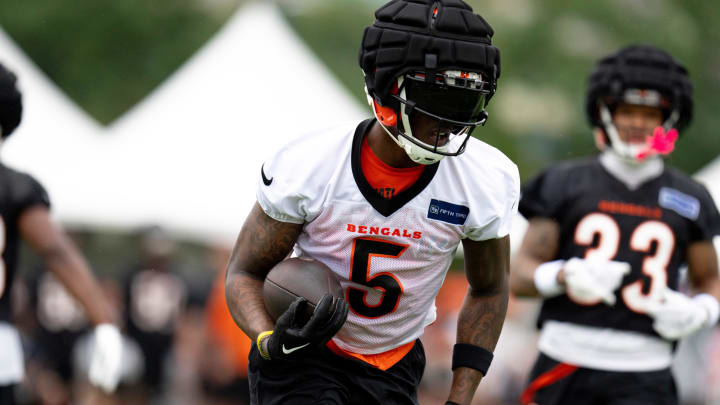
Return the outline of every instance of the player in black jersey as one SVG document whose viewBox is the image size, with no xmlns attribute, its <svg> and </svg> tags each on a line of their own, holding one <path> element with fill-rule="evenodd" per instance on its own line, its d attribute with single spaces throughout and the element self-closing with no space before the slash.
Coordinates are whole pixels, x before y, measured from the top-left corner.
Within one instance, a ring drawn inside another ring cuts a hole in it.
<svg viewBox="0 0 720 405">
<path fill-rule="evenodd" d="M 541 173 L 523 186 L 519 210 L 530 222 L 521 246 L 512 263 L 511 288 L 517 296 L 540 296 L 544 299 L 538 323 L 542 329 L 539 341 L 540 354 L 522 398 L 523 404 L 676 404 L 678 400 L 670 367 L 675 342 L 703 327 L 714 325 L 718 320 L 720 289 L 717 258 L 711 239 L 720 232 L 720 218 L 715 204 L 705 187 L 680 172 L 664 166 L 662 156 L 671 152 L 679 132 L 689 123 L 692 113 L 692 88 L 686 69 L 667 53 L 652 46 L 629 46 L 599 61 L 587 84 L 587 112 L 600 154 L 596 157 L 560 163 Z M 691 297 L 678 292 L 679 269 L 686 264 L 695 295 Z"/>
<path fill-rule="evenodd" d="M 43 187 L 32 176 L 10 169 L 0 163 L 0 249 L 2 256 L 0 263 L 0 404 L 14 404 L 14 385 L 22 380 L 24 372 L 23 360 L 19 334 L 12 324 L 10 290 L 16 273 L 20 238 L 43 258 L 48 268 L 83 305 L 90 320 L 97 325 L 94 332 L 94 349 L 90 369 L 90 381 L 108 391 L 113 391 L 119 378 L 121 349 L 121 339 L 118 329 L 113 325 L 114 315 L 84 259 L 61 227 L 51 221 L 49 197 Z M 22 113 L 21 95 L 16 85 L 16 76 L 0 63 L 0 134 L 3 141 L 20 125 Z"/>
</svg>

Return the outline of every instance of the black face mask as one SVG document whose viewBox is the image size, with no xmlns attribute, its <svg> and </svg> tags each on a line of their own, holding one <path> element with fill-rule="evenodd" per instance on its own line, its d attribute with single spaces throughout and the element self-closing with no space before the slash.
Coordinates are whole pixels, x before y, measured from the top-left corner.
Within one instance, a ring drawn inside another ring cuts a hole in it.
<svg viewBox="0 0 720 405">
<path fill-rule="evenodd" d="M 479 74 L 456 71 L 445 71 L 436 75 L 433 81 L 427 82 L 425 72 L 411 72 L 398 79 L 397 87 L 390 95 L 399 105 L 398 113 L 402 115 L 402 120 L 398 120 L 397 135 L 408 142 L 437 155 L 448 156 L 457 156 L 463 152 L 473 131 L 477 126 L 486 124 L 487 114 L 484 109 L 488 98 L 492 93 L 490 83 L 482 81 Z M 409 121 L 416 122 L 419 115 L 431 118 L 431 125 L 436 125 L 436 131 L 423 131 L 422 140 L 412 133 Z M 424 164 L 422 159 L 434 162 L 438 161 L 437 157 L 423 157 L 417 154 L 418 161 L 411 154 L 411 159 Z"/>
<path fill-rule="evenodd" d="M 415 78 L 406 77 L 404 84 L 406 98 L 409 103 L 413 103 L 416 108 L 444 119 L 470 124 L 481 120 L 488 92 L 482 90 L 459 87 L 445 84 L 428 83 L 423 80 L 419 80 Z"/>
</svg>

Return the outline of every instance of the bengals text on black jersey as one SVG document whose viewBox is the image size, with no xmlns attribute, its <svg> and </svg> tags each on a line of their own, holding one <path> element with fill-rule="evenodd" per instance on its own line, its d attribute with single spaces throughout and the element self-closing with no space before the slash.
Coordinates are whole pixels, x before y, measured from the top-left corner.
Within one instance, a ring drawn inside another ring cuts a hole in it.
<svg viewBox="0 0 720 405">
<path fill-rule="evenodd" d="M 596 157 L 562 163 L 543 172 L 523 186 L 519 210 L 526 218 L 545 217 L 557 221 L 560 226 L 560 237 L 556 259 L 589 258 L 627 262 L 633 269 L 624 279 L 621 287 L 616 291 L 617 301 L 614 307 L 606 305 L 588 305 L 574 301 L 565 294 L 544 300 L 538 322 L 539 326 L 549 319 L 582 325 L 638 332 L 658 336 L 652 326 L 652 320 L 647 314 L 648 305 L 665 285 L 677 291 L 680 267 L 685 263 L 687 247 L 695 241 L 710 240 L 720 232 L 720 217 L 715 204 L 705 187 L 678 171 L 666 167 L 660 175 L 632 189 L 609 173 Z"/>
</svg>

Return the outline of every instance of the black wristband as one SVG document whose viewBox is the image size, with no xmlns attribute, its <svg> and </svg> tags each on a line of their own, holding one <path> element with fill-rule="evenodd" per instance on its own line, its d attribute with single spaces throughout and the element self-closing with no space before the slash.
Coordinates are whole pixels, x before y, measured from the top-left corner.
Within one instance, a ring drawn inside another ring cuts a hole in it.
<svg viewBox="0 0 720 405">
<path fill-rule="evenodd" d="M 469 344 L 459 343 L 454 344 L 452 362 L 452 371 L 459 367 L 465 367 L 472 368 L 481 372 L 485 376 L 493 358 L 493 353 L 481 347 Z"/>
<path fill-rule="evenodd" d="M 446 401 L 445 405 L 461 405 L 455 402 L 450 401 Z"/>
</svg>

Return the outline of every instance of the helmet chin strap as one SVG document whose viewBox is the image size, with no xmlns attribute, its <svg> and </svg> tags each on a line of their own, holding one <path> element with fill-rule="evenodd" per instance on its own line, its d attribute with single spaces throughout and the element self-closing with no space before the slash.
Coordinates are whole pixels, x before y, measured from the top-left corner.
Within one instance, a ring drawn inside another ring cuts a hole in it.
<svg viewBox="0 0 720 405">
<path fill-rule="evenodd" d="M 377 121 L 390 138 L 401 148 L 409 154 L 406 149 L 403 143 L 398 140 L 399 136 L 397 137 L 393 135 L 393 134 L 385 124 L 383 124 L 379 117 L 376 105 L 373 98 L 369 93 L 367 86 L 364 87 L 368 103 L 371 107 L 373 111 L 374 116 L 376 117 Z"/>
<path fill-rule="evenodd" d="M 673 109 L 673 110 L 670 115 L 663 124 L 662 126 L 666 132 L 670 131 L 674 128 L 680 117 L 680 113 L 678 109 L 677 108 Z"/>
<path fill-rule="evenodd" d="M 404 133 L 400 135 L 400 130 L 397 138 L 394 138 L 412 160 L 417 163 L 427 165 L 435 164 L 444 158 L 446 156 L 431 151 L 425 148 L 433 149 L 434 146 L 423 142 L 413 136 L 409 116 L 406 112 L 406 105 L 402 102 L 400 106 L 401 112 L 401 117 L 403 125 Z M 411 138 L 416 142 L 426 146 L 424 148 L 405 138 L 407 137 Z M 400 96 L 406 100 L 405 90 L 402 86 L 402 90 Z M 401 86 L 402 82 L 402 77 L 400 77 L 398 85 Z M 436 149 L 443 151 L 446 148 L 440 147 Z"/>
<path fill-rule="evenodd" d="M 389 129 L 378 117 L 378 112 L 376 107 L 376 103 L 374 103 L 372 98 L 367 92 L 367 87 L 365 87 L 366 93 L 368 98 L 368 102 L 373 110 L 374 115 L 377 119 L 377 121 L 390 138 L 402 149 L 406 152 L 411 159 L 417 163 L 421 163 L 415 160 L 411 154 L 411 147 L 405 142 L 401 141 L 400 136 L 395 136 Z"/>
<path fill-rule="evenodd" d="M 408 110 L 412 110 L 414 104 L 408 106 L 404 100 L 407 100 L 405 86 L 403 86 L 404 80 L 404 76 L 397 77 L 397 89 L 399 89 L 399 94 L 396 93 L 396 98 L 401 99 L 399 111 L 394 112 L 400 116 L 400 120 L 393 119 L 394 125 L 390 125 L 396 128 L 396 135 L 388 127 L 388 123 L 384 122 L 380 111 L 378 105 L 373 97 L 369 93 L 367 86 L 365 86 L 365 91 L 368 101 L 379 124 L 387 134 L 407 155 L 413 162 L 424 165 L 431 165 L 437 163 L 445 157 L 450 146 L 457 137 L 467 136 L 462 144 L 458 146 L 458 152 L 450 156 L 455 156 L 459 154 L 464 150 L 466 142 L 473 127 L 465 125 L 458 133 L 448 133 L 448 142 L 442 146 L 432 145 L 422 141 L 413 135 Z M 434 119 L 444 120 L 441 118 L 417 108 L 418 113 L 425 114 Z M 483 109 L 485 116 L 481 123 L 483 126 L 487 116 Z M 451 123 L 463 124 L 463 123 L 450 120 L 446 120 Z"/>
<path fill-rule="evenodd" d="M 659 156 L 668 154 L 673 150 L 675 141 L 677 137 L 677 131 L 672 128 L 679 117 L 679 113 L 677 109 L 673 111 L 663 125 L 656 128 L 646 144 L 629 144 L 621 140 L 616 127 L 612 121 L 612 117 L 607 106 L 600 101 L 599 106 L 600 117 L 605 131 L 610 141 L 611 150 L 621 159 L 631 164 L 640 165 L 651 159 L 659 158 Z"/>
<path fill-rule="evenodd" d="M 399 135 L 395 136 L 383 123 L 378 121 L 387 134 L 408 156 L 415 163 L 426 165 L 430 165 L 438 162 L 445 157 L 443 155 L 437 154 L 426 150 L 406 140 L 403 136 Z M 405 114 L 403 114 L 403 121 L 405 121 Z M 404 124 L 408 126 L 408 123 Z"/>
<path fill-rule="evenodd" d="M 610 146 L 613 152 L 624 161 L 635 164 L 640 164 L 644 162 L 637 159 L 637 156 L 641 154 L 645 149 L 645 145 L 632 145 L 622 141 L 616 127 L 612 121 L 612 117 L 607 106 L 602 101 L 599 105 L 600 118 L 603 124 L 604 130 L 609 139 Z"/>
<path fill-rule="evenodd" d="M 415 144 L 405 137 L 410 137 L 421 144 L 433 150 L 434 146 L 423 142 L 413 136 L 408 114 L 406 113 L 405 104 L 400 103 L 402 121 L 404 129 L 404 133 L 400 133 L 400 129 L 396 126 L 398 134 L 394 136 L 387 126 L 378 120 L 381 126 L 388 135 L 408 156 L 415 163 L 426 165 L 431 165 L 437 163 L 446 156 L 433 152 Z M 368 101 L 371 106 L 376 117 L 379 116 L 376 107 L 371 96 L 367 92 L 367 87 L 365 87 L 368 97 Z M 398 88 L 402 89 L 400 96 L 406 98 L 404 86 L 402 86 L 404 78 L 401 75 L 398 79 Z M 444 150 L 441 146 L 438 150 Z"/>
<path fill-rule="evenodd" d="M 433 161 L 427 157 L 417 152 L 422 151 L 429 153 L 433 152 L 426 151 L 407 141 L 400 135 L 396 136 L 390 131 L 388 127 L 379 120 L 377 121 L 387 134 L 408 156 L 415 163 L 427 165 L 435 163 L 442 159 L 444 155 L 432 154 L 440 157 L 437 160 Z M 374 103 L 370 103 L 377 118 L 377 112 Z"/>
</svg>

